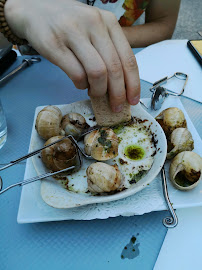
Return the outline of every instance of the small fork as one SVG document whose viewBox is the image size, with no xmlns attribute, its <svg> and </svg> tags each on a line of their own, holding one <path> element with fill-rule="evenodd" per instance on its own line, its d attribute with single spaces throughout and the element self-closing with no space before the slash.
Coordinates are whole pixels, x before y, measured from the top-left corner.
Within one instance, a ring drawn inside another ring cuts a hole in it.
<svg viewBox="0 0 202 270">
<path fill-rule="evenodd" d="M 163 225 L 168 228 L 174 228 L 178 223 L 178 219 L 174 209 L 173 208 L 169 198 L 167 186 L 167 184 L 165 170 L 164 165 L 161 170 L 162 184 L 164 198 L 168 207 L 170 214 L 172 216 L 163 218 Z"/>
<path fill-rule="evenodd" d="M 174 209 L 173 208 L 169 198 L 167 187 L 166 177 L 164 165 L 161 170 L 162 182 L 164 197 L 165 199 L 171 215 L 170 217 L 165 217 L 163 220 L 163 225 L 168 228 L 174 228 L 178 223 L 178 219 Z"/>
</svg>

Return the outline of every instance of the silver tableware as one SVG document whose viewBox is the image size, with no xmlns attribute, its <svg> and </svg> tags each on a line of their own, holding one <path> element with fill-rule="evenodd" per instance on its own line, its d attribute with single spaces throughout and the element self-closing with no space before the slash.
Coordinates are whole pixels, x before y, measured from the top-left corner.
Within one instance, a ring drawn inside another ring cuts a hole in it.
<svg viewBox="0 0 202 270">
<path fill-rule="evenodd" d="M 3 181 L 1 177 L 0 175 L 0 195 L 10 189 L 16 186 L 22 186 L 36 181 L 44 179 L 50 176 L 53 176 L 57 174 L 65 172 L 71 170 L 75 169 L 75 166 L 73 166 L 68 168 L 67 168 L 56 172 L 43 174 L 39 176 L 28 179 L 25 180 L 14 184 L 9 186 L 6 188 L 2 190 L 3 186 Z"/>
<path fill-rule="evenodd" d="M 76 146 L 78 157 L 79 162 L 78 166 L 72 166 L 68 168 L 55 172 L 43 174 L 36 177 L 35 177 L 13 184 L 2 190 L 3 186 L 3 181 L 0 175 L 0 195 L 6 191 L 16 186 L 20 186 L 31 183 L 35 181 L 41 180 L 54 175 L 71 170 L 76 169 L 78 170 L 82 165 L 82 160 L 81 153 L 85 158 L 90 159 L 94 159 L 90 156 L 86 155 L 82 149 L 78 144 L 78 143 L 72 135 L 68 135 L 58 140 L 41 148 L 29 153 L 28 154 L 13 161 L 0 168 L 0 171 L 4 170 L 19 163 L 20 162 L 35 155 L 39 153 L 44 149 L 57 143 L 65 139 L 65 138 L 69 138 L 74 144 Z M 82 134 L 79 139 L 80 139 L 87 134 L 91 132 L 100 128 L 100 126 L 96 125 L 85 130 Z"/>
<path fill-rule="evenodd" d="M 168 217 L 165 217 L 163 220 L 163 225 L 168 228 L 174 228 L 178 223 L 178 219 L 174 209 L 173 208 L 169 198 L 167 187 L 166 176 L 164 167 L 163 165 L 161 172 L 162 180 L 162 184 L 164 196 L 166 202 L 169 209 L 170 215 L 172 216 Z"/>
<path fill-rule="evenodd" d="M 173 76 L 168 77 L 168 76 L 156 81 L 150 89 L 151 92 L 153 93 L 151 99 L 151 108 L 155 110 L 157 110 L 161 108 L 162 104 L 167 96 L 171 95 L 176 96 L 180 96 L 184 93 L 185 87 L 187 83 L 188 79 L 188 75 L 184 73 L 180 72 L 177 72 L 172 75 Z M 172 91 L 159 86 L 165 83 L 169 80 L 173 78 L 175 77 L 181 80 L 185 80 L 185 82 L 179 94 L 173 91 Z"/>
<path fill-rule="evenodd" d="M 164 217 L 162 221 L 164 226 L 168 228 L 174 228 L 178 223 L 178 219 L 174 209 L 173 208 L 169 198 L 167 186 L 165 170 L 164 165 L 161 170 L 162 184 L 164 198 L 168 207 L 168 209 L 170 213 L 171 216 L 169 217 Z"/>
<path fill-rule="evenodd" d="M 161 108 L 162 104 L 163 103 L 165 99 L 168 95 L 166 92 L 165 88 L 158 86 L 153 93 L 151 99 L 151 105 L 152 109 L 157 110 L 159 110 Z"/>
<path fill-rule="evenodd" d="M 33 63 L 37 63 L 41 61 L 41 58 L 37 57 L 33 57 L 29 59 L 24 59 L 22 60 L 22 64 L 21 64 L 16 68 L 8 74 L 6 75 L 1 79 L 0 80 L 0 85 L 6 82 L 17 73 L 27 67 L 32 65 Z"/>
</svg>

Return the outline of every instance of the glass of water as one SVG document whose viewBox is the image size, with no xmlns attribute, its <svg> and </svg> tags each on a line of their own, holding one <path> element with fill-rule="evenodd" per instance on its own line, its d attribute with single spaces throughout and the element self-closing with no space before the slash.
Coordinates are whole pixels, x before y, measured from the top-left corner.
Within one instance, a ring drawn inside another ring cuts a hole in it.
<svg viewBox="0 0 202 270">
<path fill-rule="evenodd" d="M 0 102 L 0 150 L 3 147 L 7 139 L 7 127 L 5 115 L 3 109 L 1 102 L 1 99 Z"/>
</svg>

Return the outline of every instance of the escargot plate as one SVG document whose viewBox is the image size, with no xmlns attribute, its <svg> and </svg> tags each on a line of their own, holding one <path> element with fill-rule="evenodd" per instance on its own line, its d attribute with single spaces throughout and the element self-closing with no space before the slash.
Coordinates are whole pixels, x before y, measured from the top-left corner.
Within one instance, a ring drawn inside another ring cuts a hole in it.
<svg viewBox="0 0 202 270">
<path fill-rule="evenodd" d="M 56 208 L 71 208 L 89 204 L 108 202 L 118 200 L 130 196 L 143 189 L 155 178 L 160 171 L 166 158 L 167 148 L 166 138 L 162 129 L 152 116 L 145 111 L 140 104 L 131 107 L 131 112 L 134 119 L 134 123 L 123 126 L 122 124 L 114 129 L 119 139 L 118 157 L 106 162 L 111 165 L 117 163 L 123 177 L 122 183 L 118 191 L 111 194 L 104 194 L 94 195 L 89 192 L 87 183 L 86 170 L 89 165 L 96 161 L 83 159 L 83 163 L 81 169 L 77 172 L 70 175 L 60 180 L 50 177 L 41 181 L 41 195 L 44 201 L 49 205 Z M 72 112 L 76 112 L 82 114 L 85 118 L 88 124 L 92 126 L 96 124 L 90 102 L 89 100 L 86 100 L 66 105 L 55 105 L 61 110 L 63 115 Z M 35 129 L 32 134 L 31 143 L 31 151 L 41 148 L 44 144 L 44 140 L 40 138 Z M 48 172 L 38 155 L 31 158 L 38 175 Z M 44 107 L 38 107 L 36 111 L 36 115 L 40 110 Z M 83 147 L 83 142 L 80 142 L 81 147 Z"/>
</svg>

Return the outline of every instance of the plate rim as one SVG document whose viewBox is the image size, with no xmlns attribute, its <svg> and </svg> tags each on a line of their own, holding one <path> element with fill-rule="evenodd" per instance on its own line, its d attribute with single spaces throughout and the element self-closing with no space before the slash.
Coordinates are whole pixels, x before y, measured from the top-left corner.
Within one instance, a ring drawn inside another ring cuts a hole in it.
<svg viewBox="0 0 202 270">
<path fill-rule="evenodd" d="M 64 207 L 58 207 L 50 203 L 44 197 L 42 193 L 41 195 L 42 199 L 50 206 L 55 208 L 58 209 L 71 209 L 73 208 L 91 204 L 110 202 L 113 201 L 120 200 L 133 195 L 143 189 L 154 180 L 160 171 L 166 159 L 167 149 L 167 141 L 164 133 L 163 130 L 157 121 L 145 110 L 141 107 L 140 103 L 137 105 L 132 107 L 134 108 L 135 107 L 144 112 L 148 118 L 152 119 L 152 121 L 149 120 L 152 125 L 155 124 L 158 128 L 160 132 L 161 136 L 161 140 L 163 140 L 164 149 L 165 150 L 161 152 L 164 153 L 164 157 L 162 158 L 160 166 L 158 166 L 158 168 L 153 175 L 152 179 L 148 180 L 147 181 L 146 183 L 139 186 L 134 190 L 133 188 L 127 189 L 123 191 L 116 194 L 103 196 L 93 196 L 85 197 L 85 201 L 80 203 L 78 202 L 72 203 L 71 205 Z M 90 107 L 91 111 L 92 109 L 89 98 L 85 100 L 83 100 L 72 103 L 66 104 L 53 105 L 58 107 L 60 108 L 64 106 L 75 106 L 78 104 L 86 104 Z M 37 115 L 38 112 L 42 109 L 48 105 L 42 105 L 44 106 L 40 106 L 36 107 L 35 112 L 30 142 L 30 149 L 32 143 L 33 129 L 35 132 L 35 123 Z M 41 181 L 41 190 L 47 181 L 51 181 L 47 179 L 45 179 Z M 38 170 L 37 170 L 35 162 L 33 162 L 33 158 L 32 157 L 32 161 L 37 174 L 39 174 Z M 77 196 L 78 194 L 66 190 L 70 195 Z M 61 185 L 60 184 L 56 182 L 57 185 Z M 145 119 L 145 115 L 143 118 Z M 31 149 L 31 151 L 33 150 L 35 149 Z"/>
</svg>

